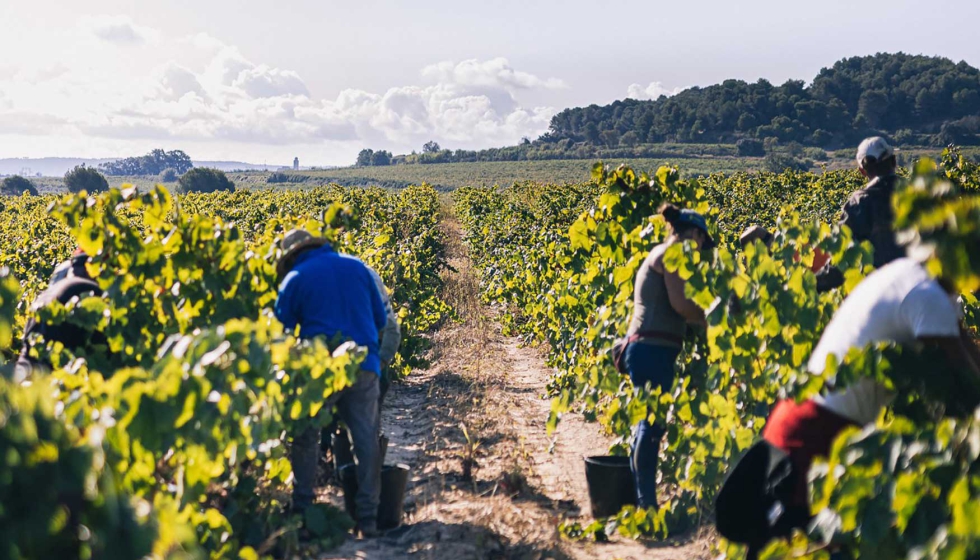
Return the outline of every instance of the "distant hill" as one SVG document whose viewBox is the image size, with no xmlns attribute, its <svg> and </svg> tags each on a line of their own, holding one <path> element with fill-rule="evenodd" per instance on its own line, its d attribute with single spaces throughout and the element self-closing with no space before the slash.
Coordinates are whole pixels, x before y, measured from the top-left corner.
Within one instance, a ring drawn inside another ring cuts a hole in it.
<svg viewBox="0 0 980 560">
<path fill-rule="evenodd" d="M 762 78 L 754 83 L 729 79 L 720 84 L 687 89 L 675 95 L 647 101 L 627 99 L 609 105 L 567 109 L 554 116 L 548 132 L 538 140 L 547 144 L 586 142 L 593 145 L 611 146 L 644 143 L 733 143 L 742 138 L 770 139 L 826 148 L 849 146 L 873 132 L 889 136 L 901 144 L 944 145 L 951 142 L 963 145 L 980 145 L 980 71 L 965 62 L 955 63 L 946 58 L 908 55 L 900 53 L 848 58 L 820 71 L 808 87 L 803 80 L 791 80 L 777 87 Z"/>
<path fill-rule="evenodd" d="M 263 165 L 232 161 L 193 161 L 195 167 L 204 167 L 215 168 L 224 171 L 235 171 L 239 170 L 248 171 L 252 170 L 271 171 L 277 170 L 283 167 L 292 167 L 285 165 Z"/>
<path fill-rule="evenodd" d="M 59 157 L 48 157 L 44 158 L 12 158 L 0 159 L 0 175 L 28 174 L 35 177 L 38 173 L 46 177 L 60 177 L 73 167 L 83 164 L 94 167 L 107 162 L 117 161 L 124 158 L 81 158 Z M 194 165 L 198 167 L 210 167 L 219 169 L 223 171 L 248 170 L 262 170 L 267 171 L 280 169 L 281 165 L 260 165 L 243 162 L 229 161 L 194 161 Z"/>
<path fill-rule="evenodd" d="M 0 175 L 12 175 L 16 174 L 34 176 L 38 174 L 42 176 L 62 176 L 73 167 L 83 164 L 94 167 L 106 162 L 113 161 L 119 158 L 78 158 L 48 157 L 46 158 L 12 158 L 0 159 Z"/>
<path fill-rule="evenodd" d="M 980 146 L 980 70 L 964 62 L 955 63 L 948 59 L 899 53 L 847 58 L 821 70 L 809 86 L 802 80 L 790 80 L 776 87 L 763 78 L 753 83 L 732 79 L 706 87 L 691 87 L 670 97 L 662 96 L 655 100 L 624 99 L 610 104 L 565 109 L 551 119 L 550 130 L 534 141 L 525 138 L 519 145 L 479 150 L 446 150 L 433 143 L 421 153 L 392 156 L 390 165 L 541 160 L 660 158 L 671 160 L 710 157 L 760 157 L 774 153 L 800 154 L 806 148 L 815 160 L 825 161 L 823 150 L 853 149 L 866 136 L 881 135 L 904 147 Z M 357 166 L 378 166 L 358 158 Z"/>
</svg>

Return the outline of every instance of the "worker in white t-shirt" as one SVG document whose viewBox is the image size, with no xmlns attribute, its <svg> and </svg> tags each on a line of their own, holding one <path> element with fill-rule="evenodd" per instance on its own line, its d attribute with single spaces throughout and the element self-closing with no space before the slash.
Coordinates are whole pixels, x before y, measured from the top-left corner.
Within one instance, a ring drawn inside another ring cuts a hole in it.
<svg viewBox="0 0 980 560">
<path fill-rule="evenodd" d="M 942 281 L 932 278 L 921 264 L 909 258 L 900 258 L 873 272 L 847 297 L 824 332 L 808 364 L 808 369 L 815 374 L 823 372 L 832 354 L 839 362 L 852 348 L 862 348 L 875 343 L 894 342 L 900 344 L 919 342 L 935 345 L 947 356 L 949 371 L 974 376 L 973 380 L 963 380 L 974 386 L 980 381 L 980 359 L 976 346 L 961 326 L 960 309 L 953 294 L 943 287 Z M 779 402 L 770 415 L 763 432 L 764 439 L 789 454 L 798 475 L 793 506 L 808 508 L 806 475 L 815 456 L 827 456 L 835 438 L 845 427 L 865 425 L 874 422 L 883 408 L 889 404 L 894 395 L 874 380 L 863 379 L 844 387 L 837 387 L 825 394 L 801 403 L 790 399 Z"/>
<path fill-rule="evenodd" d="M 965 368 L 971 365 L 970 345 L 964 345 L 960 320 L 962 313 L 956 297 L 941 286 L 940 282 L 930 277 L 924 268 L 914 260 L 905 258 L 895 261 L 895 265 L 870 275 L 844 302 L 825 331 L 809 361 L 808 368 L 813 374 L 824 371 L 829 356 L 834 355 L 839 362 L 849 350 L 880 342 L 910 343 L 916 341 L 937 344 L 953 363 Z M 893 396 L 879 384 L 869 379 L 863 379 L 852 385 L 813 399 L 820 405 L 858 424 L 873 423 L 882 408 L 888 405 Z"/>
</svg>

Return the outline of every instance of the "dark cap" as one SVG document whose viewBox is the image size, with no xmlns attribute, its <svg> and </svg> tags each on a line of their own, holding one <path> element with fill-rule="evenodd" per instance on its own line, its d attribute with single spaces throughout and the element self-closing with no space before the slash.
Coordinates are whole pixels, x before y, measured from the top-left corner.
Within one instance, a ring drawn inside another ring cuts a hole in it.
<svg viewBox="0 0 980 560">
<path fill-rule="evenodd" d="M 703 248 L 709 250 L 716 246 L 715 242 L 708 230 L 706 220 L 700 213 L 689 209 L 684 209 L 680 211 L 680 215 L 676 223 L 695 227 L 701 230 L 706 235 L 706 242 Z"/>
</svg>

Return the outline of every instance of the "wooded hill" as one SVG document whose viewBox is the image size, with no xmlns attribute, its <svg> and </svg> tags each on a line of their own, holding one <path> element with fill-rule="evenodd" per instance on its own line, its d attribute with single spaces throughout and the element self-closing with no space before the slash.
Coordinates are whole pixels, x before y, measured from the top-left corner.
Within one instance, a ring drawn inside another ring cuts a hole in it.
<svg viewBox="0 0 980 560">
<path fill-rule="evenodd" d="M 884 134 L 900 144 L 933 145 L 980 145 L 980 71 L 965 62 L 955 63 L 946 58 L 897 54 L 847 58 L 820 72 L 808 87 L 803 80 L 791 80 L 777 87 L 762 78 L 753 84 L 733 79 L 706 88 L 693 87 L 675 95 L 647 101 L 628 99 L 601 106 L 566 109 L 552 118 L 550 130 L 535 143 L 562 144 L 569 149 L 576 142 L 607 146 L 652 143 L 733 143 L 743 138 L 770 139 L 826 148 L 847 146 L 872 133 Z"/>
</svg>

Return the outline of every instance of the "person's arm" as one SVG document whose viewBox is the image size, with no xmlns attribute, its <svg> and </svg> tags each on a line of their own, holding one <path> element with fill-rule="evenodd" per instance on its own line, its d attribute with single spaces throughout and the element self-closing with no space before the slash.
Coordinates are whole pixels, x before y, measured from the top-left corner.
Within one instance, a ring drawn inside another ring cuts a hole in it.
<svg viewBox="0 0 980 560">
<path fill-rule="evenodd" d="M 961 339 L 969 357 L 972 359 L 974 365 L 980 367 L 980 342 L 971 334 L 972 333 L 961 325 Z"/>
<path fill-rule="evenodd" d="M 841 225 L 847 225 L 851 230 L 854 240 L 859 241 L 870 239 L 871 229 L 871 225 L 868 221 L 860 203 L 860 199 L 852 197 L 845 204 L 842 210 L 842 216 Z"/>
<path fill-rule="evenodd" d="M 664 270 L 663 275 L 670 303 L 674 310 L 684 318 L 689 323 L 700 325 L 706 325 L 705 315 L 702 309 L 685 295 L 685 282 L 679 275 Z"/>
<path fill-rule="evenodd" d="M 370 296 L 372 316 L 376 327 L 380 335 L 384 329 L 388 317 L 383 299 L 374 277 L 374 273 L 365 265 L 370 288 L 369 290 Z"/>
<path fill-rule="evenodd" d="M 391 303 L 387 288 L 377 272 L 371 269 L 372 274 L 384 305 L 386 314 L 386 323 L 380 333 L 380 348 L 379 353 L 383 366 L 389 364 L 394 358 L 400 345 L 401 339 L 400 326 L 398 322 L 398 318 Z"/>
<path fill-rule="evenodd" d="M 283 280 L 280 286 L 277 299 L 274 306 L 275 315 L 287 330 L 294 330 L 299 322 L 300 318 L 299 310 L 296 307 L 296 302 L 301 300 L 296 293 L 299 289 L 300 279 L 298 274 L 295 270 L 288 273 Z"/>
<path fill-rule="evenodd" d="M 400 346 L 401 338 L 400 326 L 396 315 L 393 312 L 388 315 L 386 324 L 381 334 L 381 341 L 379 354 L 382 362 L 385 365 L 389 364 L 394 358 Z"/>
<path fill-rule="evenodd" d="M 958 337 L 925 337 L 919 340 L 927 345 L 937 347 L 946 358 L 949 369 L 953 375 L 957 390 L 958 399 L 975 405 L 980 402 L 980 361 L 978 361 L 977 351 L 972 341 L 968 339 L 969 335 L 965 333 Z"/>
<path fill-rule="evenodd" d="M 977 359 L 975 348 L 971 349 L 972 342 L 967 339 L 968 335 L 957 337 L 926 337 L 918 339 L 925 344 L 935 346 L 941 350 L 955 370 L 970 374 L 980 388 L 980 363 Z"/>
<path fill-rule="evenodd" d="M 818 293 L 826 292 L 844 285 L 844 277 L 840 269 L 828 262 L 816 274 L 816 289 Z"/>
<path fill-rule="evenodd" d="M 925 339 L 938 345 L 946 355 L 952 365 L 958 370 L 972 374 L 973 379 L 978 387 L 980 387 L 980 351 L 969 332 L 961 326 L 959 338 L 941 338 Z"/>
<path fill-rule="evenodd" d="M 857 242 L 868 239 L 870 235 L 870 227 L 857 200 L 850 198 L 842 208 L 842 219 L 840 224 L 848 226 L 851 230 L 853 239 Z M 844 283 L 843 272 L 831 263 L 827 255 L 823 255 L 825 264 L 815 272 L 817 293 L 823 293 L 841 287 Z"/>
<path fill-rule="evenodd" d="M 980 363 L 977 359 L 976 347 L 971 347 L 970 335 L 964 331 L 961 325 L 957 309 L 945 291 L 935 281 L 919 286 L 910 292 L 902 303 L 900 308 L 902 318 L 910 328 L 916 340 L 939 349 L 946 359 L 961 397 L 975 403 L 980 402 Z"/>
</svg>

